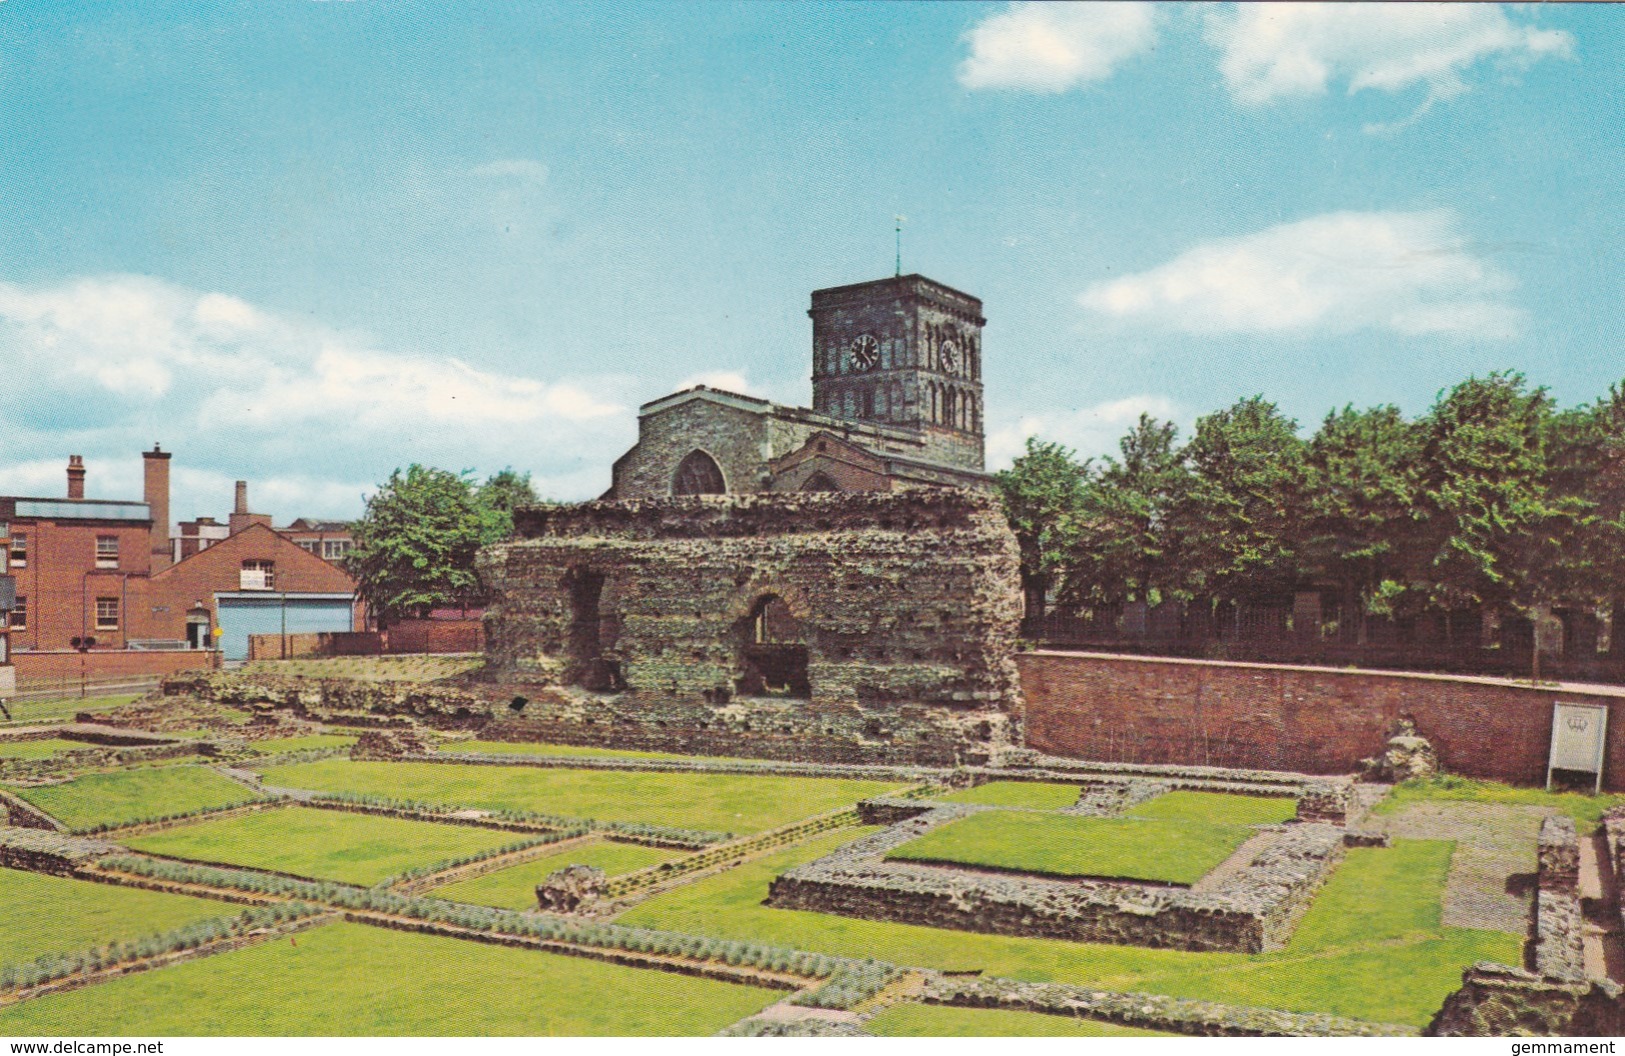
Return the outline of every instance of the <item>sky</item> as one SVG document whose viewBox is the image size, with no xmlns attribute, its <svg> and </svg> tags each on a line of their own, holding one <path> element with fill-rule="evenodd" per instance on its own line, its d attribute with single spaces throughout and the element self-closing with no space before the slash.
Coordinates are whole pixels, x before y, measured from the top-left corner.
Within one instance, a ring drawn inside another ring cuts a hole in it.
<svg viewBox="0 0 1625 1056">
<path fill-rule="evenodd" d="M 1331 408 L 1393 403 L 1414 416 L 1467 375 L 1517 369 L 1566 406 L 1593 400 L 1624 379 L 1620 203 L 1625 9 L 1617 5 L 848 3 L 214 2 L 0 0 L 0 494 L 62 495 L 68 454 L 85 456 L 90 497 L 139 498 L 141 449 L 173 451 L 173 517 L 225 516 L 236 478 L 250 481 L 252 506 L 275 517 L 354 517 L 390 470 L 415 461 L 481 476 L 512 466 L 551 499 L 591 499 L 608 486 L 611 462 L 635 441 L 637 405 L 702 381 L 799 406 L 810 402 L 810 291 L 893 274 L 896 216 L 902 215 L 902 267 L 982 297 L 989 468 L 1005 467 L 1032 434 L 1099 457 L 1146 411 L 1189 429 L 1198 417 L 1260 392 L 1311 431 Z"/>
</svg>

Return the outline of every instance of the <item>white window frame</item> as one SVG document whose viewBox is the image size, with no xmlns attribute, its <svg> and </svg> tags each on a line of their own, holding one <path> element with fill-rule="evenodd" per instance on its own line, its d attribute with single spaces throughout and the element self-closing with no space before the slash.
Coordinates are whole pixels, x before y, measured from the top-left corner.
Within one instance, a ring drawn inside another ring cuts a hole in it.
<svg viewBox="0 0 1625 1056">
<path fill-rule="evenodd" d="M 95 564 L 98 569 L 118 569 L 120 556 L 120 538 L 116 535 L 98 535 L 96 539 L 95 556 Z"/>
<path fill-rule="evenodd" d="M 13 532 L 10 536 L 8 546 L 8 561 L 11 568 L 26 568 L 28 564 L 28 545 L 29 537 L 27 532 Z"/>
<path fill-rule="evenodd" d="M 98 631 L 119 631 L 121 616 L 119 598 L 115 597 L 96 597 L 94 629 Z M 104 611 L 110 611 L 110 616 L 104 615 Z"/>
</svg>

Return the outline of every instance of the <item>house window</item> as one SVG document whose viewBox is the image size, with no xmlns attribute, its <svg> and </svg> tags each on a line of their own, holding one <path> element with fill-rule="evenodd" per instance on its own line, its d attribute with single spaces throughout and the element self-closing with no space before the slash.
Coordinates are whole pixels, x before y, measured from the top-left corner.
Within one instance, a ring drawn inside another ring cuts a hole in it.
<svg viewBox="0 0 1625 1056">
<path fill-rule="evenodd" d="M 275 586 L 274 562 L 267 560 L 245 560 L 241 565 L 239 590 L 274 590 Z"/>
<path fill-rule="evenodd" d="M 22 568 L 27 567 L 28 546 L 28 535 L 23 532 L 14 532 L 10 538 L 10 565 L 14 568 Z"/>
<path fill-rule="evenodd" d="M 302 549 L 315 555 L 317 546 L 317 541 L 313 540 L 298 540 L 297 545 Z"/>
<path fill-rule="evenodd" d="M 119 562 L 119 538 L 115 535 L 98 535 L 96 542 L 96 567 L 100 569 L 117 569 Z"/>
<path fill-rule="evenodd" d="M 353 549 L 353 542 L 349 540 L 324 540 L 322 544 L 322 558 L 329 560 L 336 560 L 341 558 Z"/>
<path fill-rule="evenodd" d="M 15 603 L 10 615 L 10 627 L 14 630 L 26 630 L 28 619 L 28 599 L 24 596 L 15 597 Z"/>
<path fill-rule="evenodd" d="M 115 597 L 97 597 L 96 602 L 96 609 L 95 628 L 99 631 L 117 630 L 119 626 L 119 599 Z"/>
</svg>

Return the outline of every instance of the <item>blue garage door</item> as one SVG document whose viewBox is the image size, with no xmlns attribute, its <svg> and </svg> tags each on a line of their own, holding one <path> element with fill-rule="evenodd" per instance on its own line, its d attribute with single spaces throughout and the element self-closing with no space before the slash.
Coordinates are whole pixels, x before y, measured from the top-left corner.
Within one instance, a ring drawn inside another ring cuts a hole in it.
<svg viewBox="0 0 1625 1056">
<path fill-rule="evenodd" d="M 226 660 L 248 659 L 248 636 L 325 632 L 352 631 L 353 596 L 337 594 L 281 594 L 273 592 L 216 593 L 218 624 L 223 633 L 219 639 Z"/>
</svg>

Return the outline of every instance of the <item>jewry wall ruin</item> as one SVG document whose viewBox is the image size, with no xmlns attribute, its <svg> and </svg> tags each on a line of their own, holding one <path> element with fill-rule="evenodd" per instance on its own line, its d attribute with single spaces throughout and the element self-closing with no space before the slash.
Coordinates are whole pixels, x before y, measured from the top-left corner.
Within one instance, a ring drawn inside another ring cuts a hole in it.
<svg viewBox="0 0 1625 1056">
<path fill-rule="evenodd" d="M 1021 695 L 1012 656 L 1020 613 L 1017 548 L 996 498 L 961 491 L 921 489 L 888 493 L 707 496 L 524 509 L 516 515 L 519 540 L 483 551 L 479 570 L 492 595 L 487 617 L 489 675 L 516 692 L 515 706 L 486 736 L 614 743 L 629 746 L 849 762 L 981 763 L 1020 743 Z"/>
</svg>

